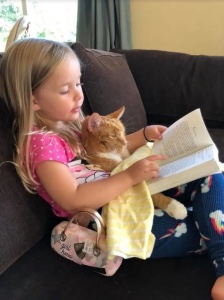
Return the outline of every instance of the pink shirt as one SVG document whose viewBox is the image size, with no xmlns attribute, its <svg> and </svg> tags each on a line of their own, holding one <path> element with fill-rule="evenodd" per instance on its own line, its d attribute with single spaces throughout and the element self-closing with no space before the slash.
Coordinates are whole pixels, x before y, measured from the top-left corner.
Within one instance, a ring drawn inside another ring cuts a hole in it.
<svg viewBox="0 0 224 300">
<path fill-rule="evenodd" d="M 76 179 L 79 185 L 80 184 L 87 182 L 99 180 L 105 178 L 109 176 L 109 173 L 100 170 L 87 165 L 82 164 L 80 159 L 76 155 L 70 147 L 63 138 L 54 133 L 35 132 L 31 135 L 30 148 L 30 163 L 32 174 L 37 183 L 38 183 L 36 187 L 39 195 L 46 201 L 50 204 L 55 215 L 62 217 L 69 217 L 72 215 L 63 209 L 56 203 L 51 198 L 40 183 L 39 179 L 36 173 L 36 168 L 39 163 L 50 160 L 55 161 L 62 163 L 67 166 L 72 174 Z"/>
</svg>

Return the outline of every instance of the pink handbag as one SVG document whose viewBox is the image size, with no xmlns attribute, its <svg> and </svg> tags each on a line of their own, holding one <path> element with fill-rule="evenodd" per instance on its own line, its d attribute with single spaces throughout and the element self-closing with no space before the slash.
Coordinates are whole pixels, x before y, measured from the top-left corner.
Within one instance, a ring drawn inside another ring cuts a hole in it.
<svg viewBox="0 0 224 300">
<path fill-rule="evenodd" d="M 104 222 L 102 218 L 98 212 L 91 209 L 84 209 L 74 214 L 70 221 L 63 221 L 53 228 L 51 235 L 51 245 L 52 249 L 62 256 L 76 263 L 84 266 L 89 267 L 93 270 L 103 275 L 107 276 L 111 276 L 117 271 L 121 264 L 123 259 L 122 257 L 117 256 L 110 259 L 108 256 L 106 245 L 106 239 Z M 80 213 L 84 213 L 89 215 L 96 222 L 97 231 L 92 230 L 82 226 L 78 224 L 78 217 Z"/>
</svg>

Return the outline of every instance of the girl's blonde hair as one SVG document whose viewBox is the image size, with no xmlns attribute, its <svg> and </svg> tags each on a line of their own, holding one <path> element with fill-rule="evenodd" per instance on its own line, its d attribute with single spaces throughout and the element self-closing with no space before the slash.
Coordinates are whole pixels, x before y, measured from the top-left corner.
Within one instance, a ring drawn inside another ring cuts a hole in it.
<svg viewBox="0 0 224 300">
<path fill-rule="evenodd" d="M 47 40 L 30 38 L 20 40 L 12 44 L 3 57 L 0 67 L 0 93 L 2 98 L 10 111 L 14 116 L 13 128 L 15 145 L 13 160 L 18 174 L 22 180 L 23 184 L 28 191 L 34 192 L 36 184 L 30 168 L 29 151 L 30 137 L 33 131 L 34 123 L 41 130 L 45 132 L 55 132 L 65 139 L 77 154 L 81 156 L 81 148 L 78 138 L 74 138 L 74 130 L 80 130 L 83 117 L 81 112 L 79 120 L 75 122 L 66 122 L 67 130 L 58 132 L 56 128 L 54 128 L 36 112 L 33 111 L 32 95 L 35 90 L 48 79 L 58 65 L 66 58 L 70 55 L 75 55 L 71 48 L 67 45 L 59 42 Z"/>
</svg>

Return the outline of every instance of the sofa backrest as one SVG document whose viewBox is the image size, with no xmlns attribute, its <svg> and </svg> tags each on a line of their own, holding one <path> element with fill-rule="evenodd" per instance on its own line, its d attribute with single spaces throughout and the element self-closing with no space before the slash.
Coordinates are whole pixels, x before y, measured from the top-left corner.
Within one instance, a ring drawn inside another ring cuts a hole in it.
<svg viewBox="0 0 224 300">
<path fill-rule="evenodd" d="M 220 128 L 224 128 L 224 56 L 216 56 L 194 55 L 164 51 L 154 50 L 127 50 L 113 49 L 112 51 L 116 53 L 125 54 L 128 63 L 131 70 L 141 96 L 147 115 L 147 120 L 149 124 L 164 123 L 170 124 L 189 112 L 197 108 L 201 108 L 202 114 L 208 127 Z"/>
</svg>

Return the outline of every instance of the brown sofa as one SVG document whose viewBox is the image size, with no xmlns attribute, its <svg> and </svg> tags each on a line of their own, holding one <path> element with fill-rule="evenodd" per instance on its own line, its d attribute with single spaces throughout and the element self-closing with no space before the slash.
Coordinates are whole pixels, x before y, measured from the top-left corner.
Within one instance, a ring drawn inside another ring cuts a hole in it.
<svg viewBox="0 0 224 300">
<path fill-rule="evenodd" d="M 6 162 L 12 159 L 12 134 L 10 127 L 12 120 L 10 113 L 3 105 L 1 99 L 0 104 L 0 215 L 0 294 L 2 300 L 40 300 L 77 298 L 92 300 L 117 299 L 142 300 L 186 300 L 210 300 L 210 291 L 215 279 L 213 267 L 207 255 L 197 257 L 189 256 L 183 258 L 148 260 L 133 259 L 125 260 L 116 274 L 110 278 L 104 277 L 88 270 L 65 259 L 54 253 L 50 247 L 50 233 L 53 226 L 59 220 L 53 216 L 47 204 L 39 196 L 29 194 L 24 190 L 12 164 Z M 128 132 L 132 132 L 148 124 L 157 123 L 168 125 L 187 113 L 199 107 L 209 130 L 220 151 L 220 160 L 224 162 L 224 57 L 197 56 L 180 53 L 150 50 L 112 50 L 112 52 L 104 52 L 91 49 L 86 49 L 77 43 L 70 45 L 80 58 L 82 63 L 85 99 L 84 110 L 86 114 L 96 111 L 104 115 L 123 105 L 127 107 L 123 118 Z"/>
</svg>

